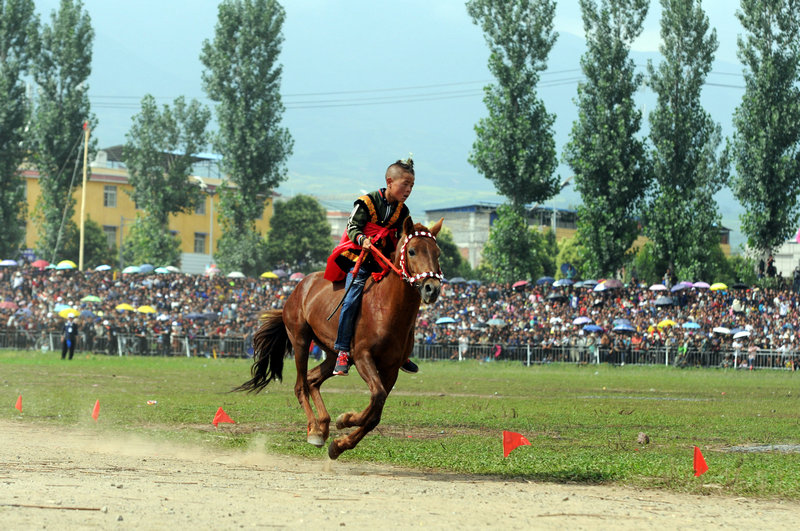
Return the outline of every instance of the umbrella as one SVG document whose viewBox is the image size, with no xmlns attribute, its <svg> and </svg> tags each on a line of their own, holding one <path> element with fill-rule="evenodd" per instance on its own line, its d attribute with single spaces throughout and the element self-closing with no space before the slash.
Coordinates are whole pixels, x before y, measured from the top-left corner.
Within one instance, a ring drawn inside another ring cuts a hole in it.
<svg viewBox="0 0 800 531">
<path fill-rule="evenodd" d="M 272 271 L 272 273 L 276 275 L 278 278 L 282 278 L 287 276 L 287 274 L 285 270 L 281 269 L 277 269 Z"/>
<path fill-rule="evenodd" d="M 683 290 L 688 288 L 692 286 L 691 285 L 687 285 L 683 283 L 678 283 L 671 288 L 670 291 L 674 293 L 675 292 Z"/>
<path fill-rule="evenodd" d="M 733 336 L 733 338 L 736 339 L 745 338 L 750 336 L 750 332 L 746 330 L 745 330 L 737 332 Z"/>
<path fill-rule="evenodd" d="M 62 260 L 56 265 L 56 269 L 58 270 L 75 269 L 77 266 L 73 261 L 69 260 Z"/>
<path fill-rule="evenodd" d="M 152 314 L 158 312 L 152 306 L 146 305 L 142 305 L 144 306 L 140 306 L 135 310 L 139 313 L 148 314 Z"/>
<path fill-rule="evenodd" d="M 575 283 L 571 279 L 563 278 L 555 281 L 553 284 L 554 287 L 563 287 L 572 285 Z"/>
<path fill-rule="evenodd" d="M 471 329 L 480 329 L 487 328 L 489 325 L 487 323 L 481 322 L 476 322 L 471 325 Z"/>
<path fill-rule="evenodd" d="M 47 261 L 42 259 L 38 259 L 30 264 L 34 267 L 42 269 L 46 267 L 51 264 Z"/>
<path fill-rule="evenodd" d="M 58 313 L 63 310 L 65 309 L 69 309 L 71 308 L 68 304 L 58 303 L 60 304 L 56 304 L 53 311 L 56 313 Z"/>
<path fill-rule="evenodd" d="M 682 324 L 682 328 L 687 329 L 698 329 L 702 327 L 696 322 L 692 321 L 688 321 Z"/>
<path fill-rule="evenodd" d="M 614 327 L 612 331 L 619 333 L 634 333 L 637 331 L 636 330 L 633 326 L 625 324 L 621 324 Z"/>
<path fill-rule="evenodd" d="M 0 309 L 9 309 L 16 310 L 18 309 L 18 305 L 12 301 L 4 301 L 0 302 Z"/>
<path fill-rule="evenodd" d="M 602 332 L 603 328 L 597 325 L 593 324 L 587 324 L 587 325 L 583 327 L 583 330 L 587 332 Z"/>
<path fill-rule="evenodd" d="M 139 273 L 139 268 L 140 267 L 136 266 L 131 265 L 133 266 L 128 266 L 123 269 L 122 272 L 124 274 L 132 274 Z"/>
<path fill-rule="evenodd" d="M 245 278 L 245 274 L 239 271 L 233 271 L 227 274 L 227 276 L 230 278 Z"/>
<path fill-rule="evenodd" d="M 657 306 L 666 306 L 671 305 L 673 304 L 673 300 L 671 297 L 665 296 L 659 296 L 654 303 Z"/>
<path fill-rule="evenodd" d="M 592 323 L 592 321 L 589 317 L 583 316 L 581 316 L 574 319 L 573 322 L 574 325 L 588 324 Z"/>
<path fill-rule="evenodd" d="M 158 274 L 169 274 L 170 272 L 170 270 L 165 267 L 159 267 L 155 268 L 154 272 Z"/>
<path fill-rule="evenodd" d="M 99 296 L 93 295 L 87 295 L 81 299 L 80 298 L 81 302 L 92 302 L 97 303 L 101 302 L 101 298 Z"/>
<path fill-rule="evenodd" d="M 613 320 L 612 324 L 613 326 L 624 325 L 631 325 L 631 321 L 629 319 L 623 318 L 618 318 Z"/>
<path fill-rule="evenodd" d="M 593 287 L 593 291 L 598 292 L 606 291 L 608 289 L 605 283 L 598 283 Z"/>
<path fill-rule="evenodd" d="M 665 319 L 660 322 L 657 325 L 658 328 L 662 328 L 669 327 L 677 325 L 678 324 L 674 321 L 670 319 Z"/>
<path fill-rule="evenodd" d="M 210 320 L 215 320 L 219 318 L 219 314 L 215 312 L 207 312 L 203 314 L 203 317 Z"/>
<path fill-rule="evenodd" d="M 188 313 L 183 315 L 184 318 L 192 320 L 205 319 L 205 315 L 200 313 L 192 312 L 193 313 Z"/>
<path fill-rule="evenodd" d="M 454 284 L 466 283 L 466 279 L 465 279 L 462 277 L 455 277 L 451 279 L 449 279 L 449 283 Z"/>
<path fill-rule="evenodd" d="M 65 308 L 58 312 L 58 315 L 63 318 L 75 317 L 79 315 L 78 311 L 72 308 Z"/>
<path fill-rule="evenodd" d="M 93 312 L 89 310 L 82 310 L 80 313 L 80 317 L 88 319 L 94 318 L 95 316 L 94 312 Z"/>
<path fill-rule="evenodd" d="M 180 269 L 175 266 L 171 265 L 164 267 L 170 272 L 175 273 L 179 273 L 180 271 Z"/>
<path fill-rule="evenodd" d="M 582 280 L 582 286 L 587 287 L 592 287 L 597 285 L 599 283 L 595 280 L 592 279 Z"/>
<path fill-rule="evenodd" d="M 655 284 L 651 286 L 650 286 L 649 290 L 652 291 L 663 291 L 668 290 L 666 286 L 662 284 Z"/>
<path fill-rule="evenodd" d="M 487 322 L 488 325 L 493 326 L 505 326 L 506 322 L 502 319 L 496 318 L 492 318 L 494 319 L 489 319 Z"/>
<path fill-rule="evenodd" d="M 11 259 L 5 259 L 1 261 L 0 262 L 0 266 L 17 266 L 18 264 L 19 263 L 15 260 Z"/>
<path fill-rule="evenodd" d="M 728 289 L 728 286 L 723 283 L 719 282 L 711 285 L 710 288 L 711 291 L 726 290 Z"/>
<path fill-rule="evenodd" d="M 116 310 L 123 311 L 135 311 L 135 308 L 131 305 L 127 303 L 121 303 L 115 307 Z"/>
<path fill-rule="evenodd" d="M 95 269 L 95 271 L 106 271 L 111 270 L 111 266 L 106 264 L 100 264 L 102 265 L 98 265 Z"/>
<path fill-rule="evenodd" d="M 153 265 L 145 263 L 146 264 L 141 264 L 139 267 L 139 273 L 144 273 L 144 274 L 153 272 L 155 268 Z"/>
<path fill-rule="evenodd" d="M 260 276 L 261 278 L 276 279 L 279 277 L 274 273 L 269 271 L 262 273 Z"/>
<path fill-rule="evenodd" d="M 297 281 L 302 280 L 305 276 L 305 274 L 301 272 L 295 272 L 290 275 L 289 279 L 292 280 Z"/>
<path fill-rule="evenodd" d="M 560 293 L 554 292 L 552 292 L 547 295 L 546 300 L 555 301 L 564 301 L 568 298 L 566 296 Z"/>
<path fill-rule="evenodd" d="M 205 270 L 204 275 L 207 276 L 213 276 L 218 274 L 221 273 L 221 270 L 215 266 L 213 266 Z"/>
<path fill-rule="evenodd" d="M 710 285 L 708 283 L 700 281 L 694 283 L 691 285 L 695 288 L 699 288 L 706 289 L 710 288 Z"/>
<path fill-rule="evenodd" d="M 731 333 L 730 329 L 723 327 L 719 326 L 721 327 L 716 327 L 712 329 L 713 332 L 721 334 L 726 334 L 726 335 Z"/>
<path fill-rule="evenodd" d="M 474 285 L 478 286 L 481 285 L 481 281 L 476 279 L 472 279 L 474 280 L 468 280 L 467 283 L 469 285 Z"/>
<path fill-rule="evenodd" d="M 618 289 L 623 287 L 623 283 L 620 280 L 612 278 L 604 281 L 604 285 L 605 285 L 607 289 Z"/>
<path fill-rule="evenodd" d="M 739 282 L 735 283 L 734 283 L 731 287 L 736 290 L 749 289 L 750 286 L 744 283 Z"/>
<path fill-rule="evenodd" d="M 543 276 L 536 280 L 536 284 L 539 285 L 548 284 L 552 284 L 555 280 L 553 277 L 547 276 Z"/>
<path fill-rule="evenodd" d="M 515 289 L 526 286 L 529 282 L 526 280 L 521 280 L 512 284 L 512 288 Z M 537 284 L 539 283 L 537 280 Z"/>
<path fill-rule="evenodd" d="M 451 317 L 441 317 L 435 321 L 435 324 L 450 324 L 455 323 L 458 321 L 457 320 Z"/>
<path fill-rule="evenodd" d="M 28 308 L 20 308 L 22 309 L 18 309 L 15 313 L 15 316 L 17 316 L 21 318 L 28 317 L 32 314 L 32 311 Z"/>
</svg>

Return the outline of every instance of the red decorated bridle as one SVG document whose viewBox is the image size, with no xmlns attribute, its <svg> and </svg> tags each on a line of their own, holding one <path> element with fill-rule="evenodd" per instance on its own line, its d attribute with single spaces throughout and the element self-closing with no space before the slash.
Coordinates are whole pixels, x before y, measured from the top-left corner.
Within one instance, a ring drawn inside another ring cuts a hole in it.
<svg viewBox="0 0 800 531">
<path fill-rule="evenodd" d="M 387 267 L 391 269 L 412 286 L 416 287 L 416 283 L 421 280 L 427 278 L 435 278 L 443 281 L 443 276 L 441 269 L 437 272 L 429 271 L 417 274 L 412 276 L 408 270 L 406 259 L 406 248 L 411 239 L 415 237 L 425 237 L 433 239 L 435 244 L 436 240 L 434 235 L 427 231 L 416 231 L 406 235 L 400 248 L 400 270 L 373 245 L 370 249 L 377 260 L 382 263 L 382 267 Z"/>
</svg>

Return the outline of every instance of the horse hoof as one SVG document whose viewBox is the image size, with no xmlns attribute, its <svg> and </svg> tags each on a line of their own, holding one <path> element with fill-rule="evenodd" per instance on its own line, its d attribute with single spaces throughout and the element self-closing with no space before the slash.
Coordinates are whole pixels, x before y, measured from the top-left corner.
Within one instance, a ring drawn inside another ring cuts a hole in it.
<svg viewBox="0 0 800 531">
<path fill-rule="evenodd" d="M 331 460 L 336 460 L 340 454 L 341 453 L 336 446 L 335 441 L 332 441 L 329 446 L 328 451 L 328 455 Z"/>
<path fill-rule="evenodd" d="M 325 443 L 325 439 L 319 434 L 309 434 L 307 437 L 307 442 L 312 445 L 316 447 L 323 447 Z"/>
<path fill-rule="evenodd" d="M 336 427 L 339 431 L 348 427 L 344 422 L 345 416 L 346 418 L 347 413 L 342 413 L 344 414 L 339 415 L 336 420 Z"/>
</svg>

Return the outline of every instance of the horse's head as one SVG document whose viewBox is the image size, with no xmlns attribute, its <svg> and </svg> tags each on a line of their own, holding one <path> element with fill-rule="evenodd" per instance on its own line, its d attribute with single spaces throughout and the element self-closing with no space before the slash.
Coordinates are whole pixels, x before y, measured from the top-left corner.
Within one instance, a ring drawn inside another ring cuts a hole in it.
<svg viewBox="0 0 800 531">
<path fill-rule="evenodd" d="M 406 281 L 419 290 L 422 300 L 426 304 L 430 304 L 436 301 L 440 293 L 442 277 L 439 261 L 440 251 L 435 239 L 442 226 L 443 217 L 429 229 L 420 224 L 414 224 L 409 216 L 405 221 L 403 227 L 403 235 L 399 244 L 399 264 Z"/>
</svg>

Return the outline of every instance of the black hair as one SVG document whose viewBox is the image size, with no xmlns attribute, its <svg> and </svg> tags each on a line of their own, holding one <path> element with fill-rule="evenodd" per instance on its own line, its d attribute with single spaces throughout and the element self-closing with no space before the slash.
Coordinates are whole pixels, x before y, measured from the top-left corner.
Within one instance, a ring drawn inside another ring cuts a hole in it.
<svg viewBox="0 0 800 531">
<path fill-rule="evenodd" d="M 392 169 L 394 167 L 401 169 L 406 172 L 410 173 L 411 175 L 415 175 L 414 168 L 414 161 L 410 156 L 406 159 L 402 160 L 398 160 L 392 164 L 386 169 L 388 174 Z"/>
</svg>

